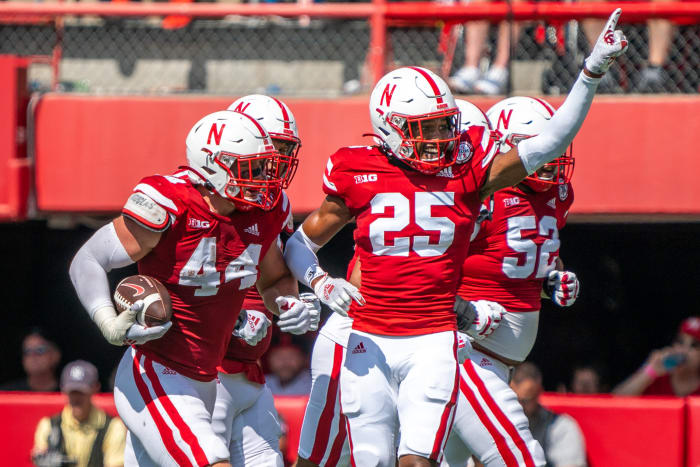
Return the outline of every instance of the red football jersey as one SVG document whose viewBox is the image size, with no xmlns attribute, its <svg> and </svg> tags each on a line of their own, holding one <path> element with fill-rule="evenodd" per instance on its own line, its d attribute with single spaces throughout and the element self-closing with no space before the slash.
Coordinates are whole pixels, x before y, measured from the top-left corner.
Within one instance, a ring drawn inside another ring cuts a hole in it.
<svg viewBox="0 0 700 467">
<path fill-rule="evenodd" d="M 476 234 L 471 243 L 469 254 L 462 267 L 462 279 L 458 294 L 468 300 L 489 300 L 497 302 L 511 312 L 539 311 L 540 307 L 540 292 L 548 273 L 555 268 L 555 262 L 559 253 L 560 242 L 558 232 L 565 224 L 574 197 L 571 183 L 557 187 L 553 187 L 545 192 L 526 193 L 517 188 L 509 188 L 498 191 L 494 196 L 492 220 L 485 220 L 475 227 Z"/>
<path fill-rule="evenodd" d="M 257 209 L 245 212 L 237 211 L 230 216 L 222 216 L 211 212 L 200 193 L 190 182 L 186 171 L 180 171 L 171 176 L 156 175 L 144 178 L 133 190 L 148 196 L 169 212 L 170 225 L 155 248 L 138 263 L 139 273 L 155 277 L 165 285 L 171 296 L 173 309 L 172 326 L 164 336 L 140 346 L 143 352 L 155 360 L 191 378 L 207 381 L 216 377 L 217 367 L 224 355 L 245 296 L 257 280 L 259 263 L 279 234 L 288 216 L 289 204 L 285 194 L 272 211 L 267 212 Z"/>
<path fill-rule="evenodd" d="M 480 206 L 478 191 L 485 181 L 495 148 L 484 127 L 473 127 L 461 137 L 458 163 L 432 176 L 408 169 L 401 164 L 389 159 L 377 147 L 360 147 L 342 148 L 329 158 L 324 176 L 324 190 L 326 194 L 342 198 L 357 222 L 354 234 L 357 255 L 361 263 L 361 292 L 367 303 L 361 307 L 353 302 L 350 309 L 354 329 L 384 335 L 416 335 L 456 329 L 453 307 L 461 266 L 467 254 L 469 242 L 462 240 L 469 237 Z"/>
<path fill-rule="evenodd" d="M 273 332 L 270 328 L 265 336 L 257 345 L 253 346 L 248 344 L 240 338 L 232 337 L 229 343 L 224 357 L 218 369 L 220 371 L 228 374 L 245 373 L 248 380 L 264 385 L 265 380 L 264 373 L 260 364 L 259 360 L 269 348 Z M 273 315 L 266 307 L 256 287 L 252 287 L 248 292 L 240 309 L 253 310 L 263 312 L 269 320 L 273 321 Z M 290 206 L 289 214 L 283 229 L 288 233 L 293 233 L 293 223 Z M 281 240 L 277 243 L 282 246 Z"/>
</svg>

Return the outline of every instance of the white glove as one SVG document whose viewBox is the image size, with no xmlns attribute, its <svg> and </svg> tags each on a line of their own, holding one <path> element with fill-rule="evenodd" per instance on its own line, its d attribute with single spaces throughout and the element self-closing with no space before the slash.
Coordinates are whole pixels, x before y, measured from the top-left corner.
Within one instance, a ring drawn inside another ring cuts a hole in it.
<svg viewBox="0 0 700 467">
<path fill-rule="evenodd" d="M 299 295 L 300 300 L 303 302 L 311 316 L 311 323 L 309 329 L 311 331 L 315 331 L 318 329 L 320 320 L 321 306 L 320 301 L 315 294 L 306 292 Z"/>
<path fill-rule="evenodd" d="M 460 365 L 470 358 L 470 353 L 472 349 L 471 342 L 467 334 L 458 331 L 457 334 L 457 353 L 458 361 Z"/>
<path fill-rule="evenodd" d="M 493 333 L 499 325 L 506 310 L 499 304 L 495 302 L 484 300 L 471 301 L 469 306 L 472 307 L 475 316 L 476 316 L 470 327 L 467 331 L 467 334 L 476 340 L 481 340 Z"/>
<path fill-rule="evenodd" d="M 260 341 L 264 339 L 267 334 L 268 327 L 270 326 L 271 322 L 264 313 L 259 311 L 241 309 L 238 320 L 233 332 L 233 335 L 245 341 L 248 345 L 253 346 L 257 345 Z"/>
<path fill-rule="evenodd" d="M 622 10 L 619 8 L 612 13 L 591 52 L 585 61 L 585 66 L 587 70 L 595 74 L 605 74 L 608 70 L 616 58 L 621 55 L 627 50 L 628 42 L 622 31 L 615 29 Z"/>
<path fill-rule="evenodd" d="M 554 270 L 549 273 L 545 289 L 547 296 L 557 305 L 563 307 L 571 306 L 576 300 L 580 292 L 580 285 L 578 280 L 576 274 L 570 271 L 562 271 Z"/>
<path fill-rule="evenodd" d="M 365 305 L 365 301 L 357 288 L 344 279 L 330 277 L 328 274 L 324 274 L 314 285 L 314 290 L 315 294 L 323 304 L 327 305 L 331 310 L 345 317 L 349 315 L 347 312 L 350 306 L 352 300 L 354 300 L 361 306 Z"/>
<path fill-rule="evenodd" d="M 303 302 L 298 298 L 291 296 L 281 296 L 276 298 L 275 302 L 277 303 L 280 312 L 278 325 L 283 332 L 287 332 L 293 334 L 303 334 L 310 330 L 311 322 L 311 315 Z"/>
<path fill-rule="evenodd" d="M 129 345 L 136 344 L 142 344 L 148 341 L 162 337 L 172 325 L 171 321 L 159 326 L 146 327 L 137 323 L 136 318 L 138 314 L 142 309 L 144 304 L 142 300 L 138 300 L 127 310 L 118 315 L 113 307 L 105 307 L 98 310 L 94 314 L 93 319 L 101 330 L 106 340 L 111 344 L 120 346 L 125 344 Z"/>
</svg>

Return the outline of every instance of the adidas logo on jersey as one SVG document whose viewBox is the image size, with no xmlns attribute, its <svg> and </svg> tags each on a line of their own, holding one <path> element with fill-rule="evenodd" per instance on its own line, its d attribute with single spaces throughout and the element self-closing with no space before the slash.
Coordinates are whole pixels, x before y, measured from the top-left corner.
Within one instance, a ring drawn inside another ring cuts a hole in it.
<svg viewBox="0 0 700 467">
<path fill-rule="evenodd" d="M 362 174 L 360 175 L 355 175 L 354 178 L 356 184 L 358 184 L 370 182 L 374 182 L 378 180 L 377 174 Z"/>
<path fill-rule="evenodd" d="M 261 234 L 260 233 L 258 229 L 258 224 L 256 223 L 244 229 L 244 232 L 248 233 L 252 235 L 258 236 Z"/>
<path fill-rule="evenodd" d="M 165 375 L 176 375 L 177 373 L 176 371 L 166 367 L 164 367 L 162 371 L 162 374 Z"/>
<path fill-rule="evenodd" d="M 210 228 L 210 222 L 193 218 L 189 218 L 187 226 L 196 229 L 206 229 Z"/>
<path fill-rule="evenodd" d="M 435 175 L 439 177 L 453 178 L 453 174 L 451 165 L 441 170 Z"/>
<path fill-rule="evenodd" d="M 352 354 L 365 353 L 366 353 L 366 350 L 363 344 L 363 342 L 361 342 L 352 350 Z"/>
<path fill-rule="evenodd" d="M 492 366 L 492 365 L 491 361 L 487 359 L 482 357 L 481 361 L 479 362 L 479 366 L 481 367 Z"/>
<path fill-rule="evenodd" d="M 552 198 L 551 200 L 546 203 L 547 205 L 548 206 L 552 208 L 552 209 L 556 209 L 556 198 Z"/>
</svg>

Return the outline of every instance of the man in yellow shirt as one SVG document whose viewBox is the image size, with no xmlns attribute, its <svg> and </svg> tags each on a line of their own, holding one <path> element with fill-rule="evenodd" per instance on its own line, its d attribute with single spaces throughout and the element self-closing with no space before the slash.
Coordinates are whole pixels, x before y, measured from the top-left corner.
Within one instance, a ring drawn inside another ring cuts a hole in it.
<svg viewBox="0 0 700 467">
<path fill-rule="evenodd" d="M 63 370 L 60 382 L 61 390 L 67 397 L 67 403 L 60 413 L 50 417 L 45 417 L 40 420 L 36 430 L 32 457 L 35 465 L 42 467 L 57 466 L 94 467 L 116 467 L 123 466 L 126 433 L 126 429 L 120 419 L 111 417 L 102 410 L 92 404 L 92 395 L 98 391 L 100 386 L 96 367 L 87 361 L 77 360 L 68 364 Z"/>
</svg>

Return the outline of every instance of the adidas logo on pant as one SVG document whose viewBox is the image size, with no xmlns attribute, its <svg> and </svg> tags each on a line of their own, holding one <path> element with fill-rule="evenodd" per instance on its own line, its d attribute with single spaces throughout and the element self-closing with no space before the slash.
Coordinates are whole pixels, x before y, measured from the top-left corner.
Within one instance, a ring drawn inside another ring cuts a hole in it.
<svg viewBox="0 0 700 467">
<path fill-rule="evenodd" d="M 367 352 L 366 351 L 365 346 L 364 348 L 363 342 L 361 342 L 352 350 L 352 354 L 363 353 Z"/>
</svg>

